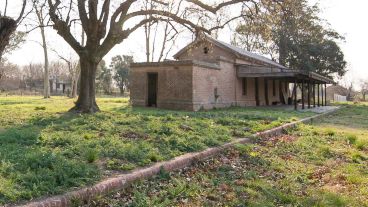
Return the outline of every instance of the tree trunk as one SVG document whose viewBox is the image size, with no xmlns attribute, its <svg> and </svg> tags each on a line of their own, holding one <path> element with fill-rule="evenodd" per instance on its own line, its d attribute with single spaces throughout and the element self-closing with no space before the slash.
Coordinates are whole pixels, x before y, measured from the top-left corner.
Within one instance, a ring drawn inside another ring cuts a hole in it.
<svg viewBox="0 0 368 207">
<path fill-rule="evenodd" d="M 48 53 L 46 39 L 44 28 L 43 24 L 41 22 L 41 28 L 40 26 L 42 41 L 42 45 L 44 53 L 44 94 L 44 98 L 50 98 L 49 73 L 49 66 Z"/>
<path fill-rule="evenodd" d="M 77 97 L 78 83 L 80 75 L 80 66 L 78 65 L 77 67 L 79 68 L 75 68 L 72 75 L 71 90 L 70 98 L 74 98 Z"/>
<path fill-rule="evenodd" d="M 73 98 L 77 97 L 77 93 L 78 85 L 79 75 L 76 75 L 75 79 L 73 80 L 72 87 L 72 92 L 71 97 Z"/>
<path fill-rule="evenodd" d="M 81 80 L 80 85 L 79 96 L 77 101 L 74 107 L 70 110 L 71 112 L 82 113 L 94 113 L 100 111 L 100 110 L 96 103 L 96 95 L 95 97 L 96 92 L 95 88 L 96 86 L 95 84 L 96 72 L 98 64 L 97 62 L 93 61 L 89 58 L 82 57 L 80 58 L 81 74 Z"/>
<path fill-rule="evenodd" d="M 123 95 L 124 95 L 125 91 L 124 86 L 123 86 L 121 87 L 120 88 L 120 94 Z"/>
</svg>

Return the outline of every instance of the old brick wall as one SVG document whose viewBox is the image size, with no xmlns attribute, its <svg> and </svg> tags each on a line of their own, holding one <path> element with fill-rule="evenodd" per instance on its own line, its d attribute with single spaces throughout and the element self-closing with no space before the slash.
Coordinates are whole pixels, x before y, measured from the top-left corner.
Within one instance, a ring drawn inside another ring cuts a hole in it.
<svg viewBox="0 0 368 207">
<path fill-rule="evenodd" d="M 236 57 L 232 54 L 225 50 L 220 48 L 217 46 L 211 43 L 206 41 L 203 41 L 198 43 L 180 55 L 177 59 L 180 60 L 199 60 L 209 62 L 218 62 L 218 58 L 221 57 L 230 61 L 234 62 L 234 61 Z M 208 49 L 208 54 L 204 53 L 204 48 L 207 47 Z"/>
<path fill-rule="evenodd" d="M 192 99 L 193 95 L 192 84 L 192 65 L 179 65 L 181 64 L 165 66 L 165 63 L 157 65 L 135 66 L 132 67 L 131 76 L 131 101 L 133 106 L 146 106 L 148 97 L 148 86 L 147 79 L 148 73 L 158 73 L 158 86 L 157 103 L 157 107 L 171 109 L 192 110 Z"/>
<path fill-rule="evenodd" d="M 204 109 L 220 108 L 234 106 L 236 105 L 235 100 L 235 94 L 236 72 L 232 63 L 220 61 L 220 69 L 212 69 L 198 66 L 193 68 L 193 96 L 194 108 L 195 110 Z"/>
</svg>

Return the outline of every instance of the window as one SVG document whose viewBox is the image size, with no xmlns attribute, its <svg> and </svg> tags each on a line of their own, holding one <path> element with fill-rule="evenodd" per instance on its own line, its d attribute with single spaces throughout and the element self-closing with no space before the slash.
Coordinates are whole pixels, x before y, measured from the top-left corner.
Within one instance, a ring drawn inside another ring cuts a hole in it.
<svg viewBox="0 0 368 207">
<path fill-rule="evenodd" d="M 204 54 L 208 54 L 209 50 L 209 48 L 208 47 L 204 47 L 203 52 L 204 50 Z"/>
<path fill-rule="evenodd" d="M 244 96 L 248 95 L 247 94 L 247 90 L 248 92 L 247 87 L 247 78 L 242 78 L 242 91 Z"/>
<path fill-rule="evenodd" d="M 273 96 L 276 96 L 276 82 L 277 81 L 273 80 Z"/>
</svg>

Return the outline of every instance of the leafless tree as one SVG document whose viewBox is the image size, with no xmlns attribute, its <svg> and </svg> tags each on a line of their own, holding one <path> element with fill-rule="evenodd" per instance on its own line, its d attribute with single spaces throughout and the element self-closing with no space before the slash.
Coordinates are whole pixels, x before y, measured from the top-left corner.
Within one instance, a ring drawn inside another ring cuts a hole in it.
<svg viewBox="0 0 368 207">
<path fill-rule="evenodd" d="M 0 11 L 0 61 L 2 56 L 2 55 L 6 47 L 9 43 L 11 35 L 14 33 L 19 24 L 23 18 L 24 13 L 26 5 L 26 0 L 23 0 L 23 3 L 21 8 L 20 13 L 17 19 L 13 19 L 12 17 L 8 17 L 7 14 L 8 1 L 6 0 L 5 0 L 5 4 L 3 12 Z"/>
<path fill-rule="evenodd" d="M 160 62 L 165 59 L 174 47 L 179 36 L 183 32 L 183 28 L 180 24 L 171 21 L 168 17 L 166 21 L 149 22 L 144 25 L 146 52 L 146 62 L 153 62 L 155 61 Z M 150 0 L 145 2 L 145 9 L 156 9 L 161 6 L 166 7 L 169 12 L 179 15 L 180 7 L 184 0 L 174 1 L 169 2 L 166 4 L 155 4 L 156 1 Z M 147 19 L 152 16 L 147 15 L 145 18 Z"/>
<path fill-rule="evenodd" d="M 80 69 L 79 62 L 71 55 L 68 57 L 59 53 L 57 50 L 53 49 L 51 50 L 56 53 L 56 54 L 60 59 L 66 63 L 70 77 L 71 81 L 71 92 L 69 95 L 70 98 L 74 98 L 77 97 L 78 79 L 79 81 Z"/>
<path fill-rule="evenodd" d="M 148 0 L 135 0 L 115 1 L 107 0 L 103 1 L 99 0 L 71 0 L 67 1 L 55 0 L 48 0 L 50 18 L 54 23 L 53 27 L 58 33 L 76 52 L 80 58 L 81 74 L 80 93 L 75 107 L 70 110 L 85 113 L 92 113 L 100 110 L 95 101 L 95 80 L 97 65 L 102 59 L 115 45 L 123 42 L 129 35 L 149 22 L 166 21 L 176 22 L 196 33 L 201 31 L 209 33 L 223 26 L 212 28 L 207 28 L 197 25 L 188 14 L 188 8 L 199 8 L 202 12 L 215 16 L 218 11 L 228 6 L 236 4 L 243 4 L 255 3 L 251 0 L 227 0 L 215 5 L 211 4 L 207 4 L 199 0 L 185 0 L 180 9 L 180 15 L 170 12 L 166 7 L 145 9 L 143 4 Z M 73 35 L 70 26 L 79 20 L 86 35 L 86 45 L 82 46 Z M 167 4 L 174 0 L 154 0 L 155 4 L 162 5 Z"/>
<path fill-rule="evenodd" d="M 42 42 L 41 47 L 42 45 L 44 56 L 44 88 L 43 92 L 44 98 L 50 98 L 50 92 L 49 77 L 50 79 L 49 70 L 49 69 L 48 47 L 46 39 L 45 28 L 47 25 L 47 17 L 48 19 L 47 11 L 47 4 L 46 0 L 32 0 L 32 4 L 34 11 L 35 14 L 37 18 L 37 26 L 40 30 L 40 31 Z"/>
</svg>

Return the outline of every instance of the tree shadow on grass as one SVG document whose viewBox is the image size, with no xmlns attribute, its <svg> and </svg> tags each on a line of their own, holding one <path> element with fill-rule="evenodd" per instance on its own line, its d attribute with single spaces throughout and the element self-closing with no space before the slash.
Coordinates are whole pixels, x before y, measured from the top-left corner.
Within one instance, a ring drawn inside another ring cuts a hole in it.
<svg viewBox="0 0 368 207">
<path fill-rule="evenodd" d="M 69 113 L 65 113 L 60 116 L 40 117 L 33 117 L 25 124 L 15 126 L 6 128 L 0 131 L 0 205 L 38 198 L 38 197 L 60 193 L 71 187 L 77 187 L 91 182 L 97 179 L 98 175 L 97 169 L 94 165 L 84 162 L 77 158 L 71 159 L 65 156 L 61 147 L 50 147 L 43 142 L 42 130 L 59 124 L 66 125 L 78 117 Z"/>
</svg>

